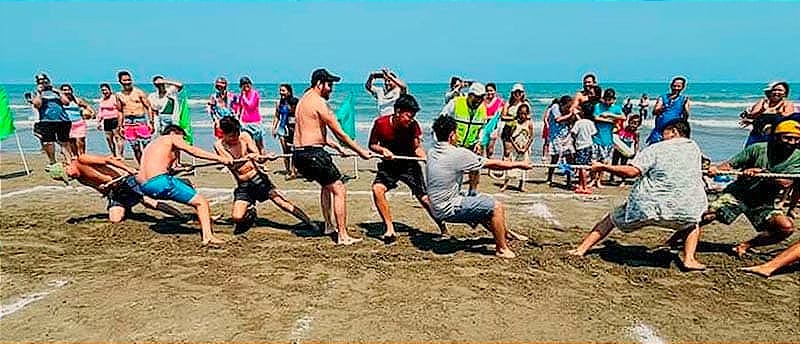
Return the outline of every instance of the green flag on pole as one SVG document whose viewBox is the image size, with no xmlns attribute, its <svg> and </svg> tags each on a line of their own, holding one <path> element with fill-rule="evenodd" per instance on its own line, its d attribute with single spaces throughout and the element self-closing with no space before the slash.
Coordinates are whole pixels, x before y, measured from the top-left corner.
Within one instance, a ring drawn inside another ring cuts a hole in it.
<svg viewBox="0 0 800 344">
<path fill-rule="evenodd" d="M 349 137 L 354 139 L 356 134 L 356 117 L 355 102 L 354 98 L 351 93 L 343 102 L 339 109 L 336 112 L 336 117 L 343 130 Z"/>
<path fill-rule="evenodd" d="M 186 132 L 186 140 L 189 144 L 193 144 L 194 141 L 192 128 L 191 123 L 191 116 L 189 108 L 186 97 L 181 97 L 179 118 L 178 125 L 180 127 Z"/>
<path fill-rule="evenodd" d="M 0 87 L 0 140 L 3 140 L 11 135 L 15 133 L 14 118 L 14 113 L 11 108 L 8 96 L 4 88 Z"/>
</svg>

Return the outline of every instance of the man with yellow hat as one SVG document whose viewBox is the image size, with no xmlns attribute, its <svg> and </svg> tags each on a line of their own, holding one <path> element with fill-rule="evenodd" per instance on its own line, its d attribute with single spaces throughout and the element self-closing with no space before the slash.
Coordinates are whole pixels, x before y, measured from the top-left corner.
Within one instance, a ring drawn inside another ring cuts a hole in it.
<svg viewBox="0 0 800 344">
<path fill-rule="evenodd" d="M 716 221 L 730 225 L 739 215 L 744 214 L 759 233 L 753 238 L 734 247 L 735 253 L 741 257 L 752 247 L 776 244 L 787 238 L 792 234 L 794 227 L 793 221 L 775 204 L 782 191 L 792 185 L 792 180 L 754 177 L 757 173 L 766 172 L 795 174 L 800 173 L 800 150 L 795 150 L 800 142 L 800 123 L 793 120 L 784 120 L 776 125 L 769 142 L 754 143 L 717 167 L 713 166 L 708 169 L 708 174 L 712 176 L 721 170 L 739 169 L 745 174 L 726 187 L 716 199 L 709 203 L 709 210 L 704 214 L 701 226 Z M 677 234 L 669 241 L 673 242 L 680 239 Z"/>
</svg>

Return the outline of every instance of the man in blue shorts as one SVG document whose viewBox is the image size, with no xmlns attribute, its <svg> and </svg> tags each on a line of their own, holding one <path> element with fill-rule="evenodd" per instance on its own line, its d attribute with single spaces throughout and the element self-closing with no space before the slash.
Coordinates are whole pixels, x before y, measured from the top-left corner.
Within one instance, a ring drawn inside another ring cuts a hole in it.
<svg viewBox="0 0 800 344">
<path fill-rule="evenodd" d="M 162 131 L 162 135 L 147 146 L 142 154 L 140 169 L 135 179 L 141 186 L 141 191 L 147 196 L 157 199 L 173 201 L 195 207 L 202 230 L 202 244 L 219 244 L 224 242 L 214 236 L 211 226 L 210 209 L 208 201 L 191 186 L 182 180 L 168 173 L 169 170 L 173 165 L 182 151 L 198 158 L 215 161 L 228 165 L 232 164 L 232 159 L 207 152 L 185 143 L 185 130 L 175 125 L 169 125 Z"/>
<path fill-rule="evenodd" d="M 506 229 L 503 204 L 488 195 L 478 193 L 468 194 L 460 192 L 464 174 L 485 168 L 497 170 L 520 169 L 530 170 L 532 166 L 530 162 L 486 159 L 463 147 L 456 147 L 456 121 L 453 117 L 442 115 L 434 121 L 433 128 L 437 141 L 428 153 L 426 163 L 427 189 L 431 204 L 432 214 L 437 221 L 453 223 L 465 223 L 474 226 L 480 223 L 494 234 L 496 245 L 495 249 L 497 257 L 512 258 L 516 256 L 507 243 L 508 239 L 526 240 L 528 238 Z"/>
</svg>

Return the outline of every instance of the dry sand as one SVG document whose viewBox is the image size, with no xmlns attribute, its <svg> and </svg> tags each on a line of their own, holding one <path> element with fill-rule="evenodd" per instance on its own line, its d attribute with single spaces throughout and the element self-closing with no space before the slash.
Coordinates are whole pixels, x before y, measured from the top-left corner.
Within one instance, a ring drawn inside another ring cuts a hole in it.
<svg viewBox="0 0 800 344">
<path fill-rule="evenodd" d="M 260 204 L 258 224 L 246 233 L 234 236 L 228 223 L 232 177 L 211 167 L 193 179 L 213 201 L 212 212 L 224 215 L 214 228 L 230 241 L 219 248 L 201 247 L 196 225 L 179 223 L 137 206 L 139 215 L 117 226 L 105 220 L 105 201 L 94 191 L 49 181 L 42 171 L 43 158 L 31 156 L 34 175 L 9 178 L 9 172 L 21 170 L 17 155 L 4 155 L 2 169 L 0 248 L 0 341 L 571 341 L 616 341 L 657 343 L 671 341 L 797 341 L 800 337 L 800 274 L 796 265 L 777 277 L 765 279 L 741 273 L 736 268 L 765 261 L 787 245 L 783 243 L 741 260 L 726 254 L 732 243 L 749 238 L 754 232 L 744 219 L 730 227 L 711 225 L 706 229 L 698 258 L 712 269 L 698 273 L 680 272 L 675 253 L 654 250 L 670 233 L 651 227 L 626 236 L 618 232 L 583 259 L 565 256 L 564 251 L 574 246 L 598 219 L 625 196 L 626 191 L 613 187 L 586 198 L 531 182 L 526 194 L 510 191 L 497 198 L 507 204 L 509 226 L 533 238 L 529 243 L 513 242 L 518 259 L 504 260 L 492 257 L 492 237 L 485 230 L 453 225 L 449 227 L 457 239 L 440 240 L 430 219 L 402 186 L 389 197 L 401 238 L 390 247 L 375 239 L 383 230 L 368 191 L 373 174 L 363 162 L 360 178 L 349 182 L 348 218 L 352 235 L 372 237 L 354 247 L 335 247 L 331 239 L 311 234 L 271 204 Z M 275 183 L 316 220 L 321 220 L 317 185 L 298 180 L 286 182 L 278 173 L 272 175 Z M 480 190 L 495 194 L 499 188 L 484 176 Z M 353 165 L 342 162 L 343 171 Z"/>
</svg>

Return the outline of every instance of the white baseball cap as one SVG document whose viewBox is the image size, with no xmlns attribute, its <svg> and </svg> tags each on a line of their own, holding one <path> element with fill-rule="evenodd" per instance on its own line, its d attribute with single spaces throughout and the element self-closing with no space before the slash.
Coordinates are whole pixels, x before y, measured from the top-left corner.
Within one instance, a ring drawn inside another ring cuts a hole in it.
<svg viewBox="0 0 800 344">
<path fill-rule="evenodd" d="M 512 88 L 511 91 L 512 93 L 516 91 L 520 91 L 525 92 L 525 90 L 523 84 L 519 83 L 515 83 Z"/>
<path fill-rule="evenodd" d="M 484 96 L 486 92 L 485 87 L 484 85 L 478 82 L 473 82 L 475 83 L 472 83 L 468 90 L 468 94 L 472 94 L 478 96 Z"/>
</svg>

